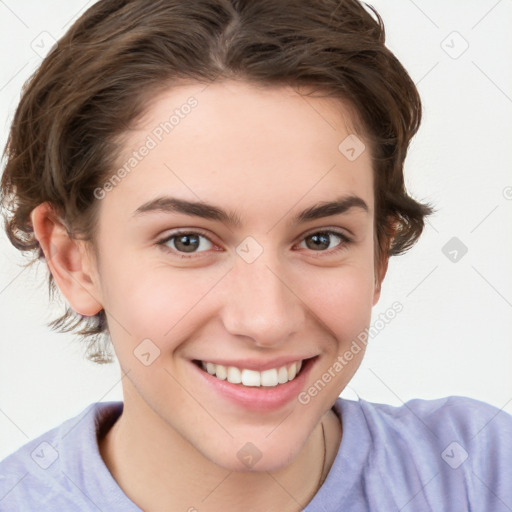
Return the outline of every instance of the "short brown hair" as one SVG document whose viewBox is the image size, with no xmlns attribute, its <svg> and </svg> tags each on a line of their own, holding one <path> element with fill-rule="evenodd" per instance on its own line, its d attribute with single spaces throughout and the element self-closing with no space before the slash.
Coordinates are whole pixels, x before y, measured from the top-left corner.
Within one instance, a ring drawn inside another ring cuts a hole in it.
<svg viewBox="0 0 512 512">
<path fill-rule="evenodd" d="M 374 164 L 376 217 L 376 261 L 401 253 L 413 245 L 424 228 L 424 216 L 432 212 L 428 205 L 417 202 L 407 194 L 404 183 L 403 166 L 410 140 L 417 130 L 421 119 L 421 102 L 415 85 L 401 64 L 385 45 L 385 33 L 382 19 L 373 8 L 352 0 L 100 0 L 76 21 L 27 82 L 13 120 L 5 152 L 6 166 L 2 178 L 2 201 L 8 237 L 18 249 L 36 254 L 32 261 L 44 256 L 30 224 L 30 213 L 39 204 L 48 201 L 66 222 L 72 235 L 93 242 L 98 201 L 93 192 L 113 173 L 120 148 L 115 138 L 129 129 L 146 109 L 149 97 L 183 79 L 206 83 L 221 79 L 239 79 L 266 85 L 308 86 L 340 100 L 353 109 L 371 146 Z M 89 318 L 79 315 L 67 307 L 65 313 L 49 325 L 63 332 L 74 331 L 88 341 L 86 357 L 100 363 L 112 360 L 105 311 Z M 57 288 L 49 273 L 50 296 Z"/>
</svg>

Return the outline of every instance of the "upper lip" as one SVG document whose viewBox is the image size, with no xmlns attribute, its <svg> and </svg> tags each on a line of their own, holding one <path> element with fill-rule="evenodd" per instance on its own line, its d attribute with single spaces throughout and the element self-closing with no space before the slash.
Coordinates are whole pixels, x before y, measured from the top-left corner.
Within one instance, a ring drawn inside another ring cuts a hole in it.
<svg viewBox="0 0 512 512">
<path fill-rule="evenodd" d="M 264 361 L 252 358 L 246 359 L 227 360 L 214 358 L 210 359 L 207 358 L 203 359 L 194 359 L 197 361 L 208 362 L 228 367 L 232 366 L 241 369 L 248 369 L 258 371 L 263 371 L 289 365 L 293 363 L 309 359 L 316 356 L 297 356 L 293 357 L 286 356 Z"/>
</svg>

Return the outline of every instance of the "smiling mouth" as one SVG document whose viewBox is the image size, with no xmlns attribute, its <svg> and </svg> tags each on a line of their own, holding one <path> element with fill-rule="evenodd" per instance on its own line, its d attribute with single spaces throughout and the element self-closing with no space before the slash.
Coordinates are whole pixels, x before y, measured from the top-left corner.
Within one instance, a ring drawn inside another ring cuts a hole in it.
<svg viewBox="0 0 512 512">
<path fill-rule="evenodd" d="M 285 365 L 276 368 L 260 371 L 232 366 L 227 366 L 205 361 L 194 361 L 199 368 L 220 380 L 224 380 L 232 384 L 238 384 L 248 387 L 275 387 L 293 381 L 301 372 L 308 363 L 311 359 L 301 360 Z"/>
</svg>

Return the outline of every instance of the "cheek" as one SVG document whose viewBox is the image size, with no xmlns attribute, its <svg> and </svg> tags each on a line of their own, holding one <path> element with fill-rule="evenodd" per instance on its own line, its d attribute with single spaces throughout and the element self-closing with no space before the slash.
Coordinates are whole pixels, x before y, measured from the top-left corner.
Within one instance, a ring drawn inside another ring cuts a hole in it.
<svg viewBox="0 0 512 512">
<path fill-rule="evenodd" d="M 200 309 L 201 302 L 224 274 L 226 269 L 197 269 L 174 268 L 157 263 L 153 264 L 131 261 L 118 260 L 109 265 L 105 265 L 103 272 L 108 278 L 104 290 L 106 308 L 111 318 L 111 332 L 113 340 L 131 338 L 132 344 L 136 345 L 146 338 L 153 340 L 163 351 L 173 347 L 174 340 L 186 335 L 194 318 L 194 311 Z M 126 350 L 124 341 L 122 349 Z"/>
<path fill-rule="evenodd" d="M 330 334 L 322 344 L 324 351 L 324 356 L 305 388 L 298 396 L 298 402 L 306 407 L 311 418 L 325 413 L 351 380 L 363 358 L 366 346 L 361 340 L 361 333 L 365 333 L 371 318 L 374 281 L 370 266 L 355 264 L 334 270 L 329 278 L 323 274 L 317 280 L 318 286 L 315 294 L 310 293 L 309 301 L 315 304 L 314 312 L 323 329 Z"/>
<path fill-rule="evenodd" d="M 356 335 L 368 325 L 370 321 L 373 302 L 374 286 L 374 275 L 367 267 L 352 265 L 343 268 L 335 269 L 329 273 L 324 272 L 316 278 L 317 286 L 313 288 L 313 292 L 309 291 L 309 302 L 315 305 L 315 310 L 328 327 L 334 332 L 339 340 L 346 340 Z M 312 282 L 308 279 L 310 290 Z"/>
</svg>

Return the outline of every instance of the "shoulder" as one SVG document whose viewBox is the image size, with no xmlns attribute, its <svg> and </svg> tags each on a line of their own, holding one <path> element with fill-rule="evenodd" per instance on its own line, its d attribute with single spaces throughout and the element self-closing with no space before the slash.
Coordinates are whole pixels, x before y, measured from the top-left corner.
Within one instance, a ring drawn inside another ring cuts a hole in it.
<svg viewBox="0 0 512 512">
<path fill-rule="evenodd" d="M 474 399 L 456 396 L 432 400 L 415 399 L 398 406 L 359 401 L 339 400 L 335 406 L 342 416 L 344 436 L 346 431 L 348 444 L 359 443 L 359 451 L 364 450 L 364 456 L 360 459 L 363 481 L 372 482 L 373 489 L 386 489 L 394 501 L 388 505 L 404 504 L 411 500 L 411 510 L 491 510 L 495 511 L 512 510 L 512 487 L 509 482 L 512 471 L 512 416 L 498 408 Z M 451 500 L 456 500 L 457 507 L 450 509 Z M 367 492 L 372 492 L 372 488 L 368 486 Z"/>
<path fill-rule="evenodd" d="M 84 499 L 80 492 L 83 464 L 87 462 L 93 463 L 97 447 L 97 433 L 107 412 L 116 414 L 122 406 L 122 402 L 91 403 L 78 415 L 65 421 L 60 425 L 35 438 L 19 448 L 0 462 L 0 511 L 7 512 L 22 510 L 52 510 L 56 507 L 79 503 Z"/>
<path fill-rule="evenodd" d="M 416 431 L 429 431 L 434 437 L 444 437 L 447 433 L 469 440 L 480 435 L 485 437 L 502 432 L 503 434 L 512 432 L 512 416 L 500 409 L 484 402 L 467 397 L 457 396 L 452 396 L 444 398 L 431 400 L 417 399 L 411 400 L 400 406 L 394 406 L 369 402 L 362 400 L 356 402 L 370 426 L 378 428 L 410 431 L 411 427 Z"/>
<path fill-rule="evenodd" d="M 403 445 L 411 445 L 415 453 L 427 450 L 435 450 L 450 467 L 468 457 L 480 463 L 490 456 L 489 450 L 493 451 L 492 458 L 495 463 L 501 458 L 505 463 L 505 455 L 512 457 L 512 416 L 503 410 L 489 404 L 470 398 L 458 396 L 451 396 L 444 398 L 432 400 L 414 399 L 397 406 L 367 402 L 363 400 L 352 402 L 352 408 L 356 403 L 360 415 L 374 439 L 386 440 L 387 443 L 399 443 Z M 507 461 L 512 469 L 512 458 Z"/>
</svg>

